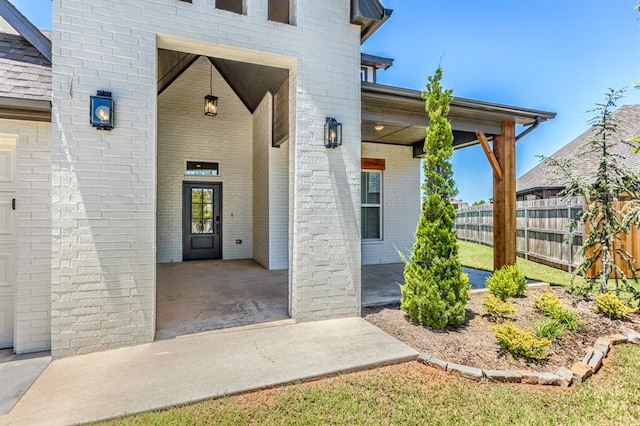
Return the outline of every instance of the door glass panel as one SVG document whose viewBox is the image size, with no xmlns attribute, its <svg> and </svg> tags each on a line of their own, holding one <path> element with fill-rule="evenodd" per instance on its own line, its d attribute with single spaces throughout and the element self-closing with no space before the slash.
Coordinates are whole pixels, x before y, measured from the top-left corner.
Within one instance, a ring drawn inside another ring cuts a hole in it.
<svg viewBox="0 0 640 426">
<path fill-rule="evenodd" d="M 192 203 L 201 203 L 202 201 L 202 189 L 193 188 L 192 191 Z"/>
<path fill-rule="evenodd" d="M 191 197 L 191 230 L 192 234 L 214 234 L 213 219 L 213 189 L 192 188 Z"/>
<path fill-rule="evenodd" d="M 202 219 L 194 218 L 192 220 L 192 231 L 191 229 L 192 234 L 201 234 L 203 229 Z"/>
<path fill-rule="evenodd" d="M 213 189 L 203 189 L 202 192 L 203 193 L 202 198 L 202 202 L 205 203 L 209 204 L 213 202 Z"/>
<path fill-rule="evenodd" d="M 196 219 L 198 218 L 202 218 L 203 216 L 203 208 L 202 204 L 197 204 L 193 203 L 192 206 L 192 218 Z"/>
</svg>

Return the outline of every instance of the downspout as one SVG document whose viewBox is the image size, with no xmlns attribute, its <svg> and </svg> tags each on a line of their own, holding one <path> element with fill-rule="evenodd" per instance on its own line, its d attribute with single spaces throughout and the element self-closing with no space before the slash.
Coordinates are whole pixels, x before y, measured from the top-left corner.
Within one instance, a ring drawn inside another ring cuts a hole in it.
<svg viewBox="0 0 640 426">
<path fill-rule="evenodd" d="M 520 134 L 516 136 L 515 140 L 516 142 L 537 128 L 541 123 L 543 121 L 541 117 L 537 116 L 534 123 L 527 128 L 523 130 Z"/>
</svg>

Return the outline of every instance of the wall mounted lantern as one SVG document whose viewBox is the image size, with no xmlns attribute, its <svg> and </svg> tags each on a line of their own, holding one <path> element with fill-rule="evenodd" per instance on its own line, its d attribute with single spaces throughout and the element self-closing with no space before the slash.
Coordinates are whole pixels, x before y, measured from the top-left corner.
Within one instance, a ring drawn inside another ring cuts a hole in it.
<svg viewBox="0 0 640 426">
<path fill-rule="evenodd" d="M 340 123 L 334 118 L 327 117 L 326 120 L 324 130 L 324 139 L 325 147 L 330 148 L 336 148 L 342 146 L 342 124 Z"/>
<path fill-rule="evenodd" d="M 216 116 L 218 113 L 218 97 L 213 95 L 212 84 L 213 64 L 211 64 L 210 75 L 210 94 L 204 97 L 204 115 L 209 116 Z"/>
<path fill-rule="evenodd" d="M 114 128 L 114 103 L 111 92 L 101 91 L 97 91 L 96 96 L 90 96 L 90 122 L 91 126 L 95 127 L 99 130 L 110 130 Z"/>
</svg>

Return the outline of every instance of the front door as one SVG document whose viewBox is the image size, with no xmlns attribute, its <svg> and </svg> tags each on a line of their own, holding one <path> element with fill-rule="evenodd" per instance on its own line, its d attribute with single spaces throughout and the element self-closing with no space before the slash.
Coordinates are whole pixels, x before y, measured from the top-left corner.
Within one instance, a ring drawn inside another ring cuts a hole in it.
<svg viewBox="0 0 640 426">
<path fill-rule="evenodd" d="M 193 183 L 183 183 L 183 260 L 221 259 L 221 184 Z"/>
<path fill-rule="evenodd" d="M 14 318 L 15 292 L 15 261 L 16 241 L 14 221 L 15 195 L 15 154 L 17 137 L 13 135 L 0 135 L 0 349 L 12 347 L 14 338 Z"/>
</svg>

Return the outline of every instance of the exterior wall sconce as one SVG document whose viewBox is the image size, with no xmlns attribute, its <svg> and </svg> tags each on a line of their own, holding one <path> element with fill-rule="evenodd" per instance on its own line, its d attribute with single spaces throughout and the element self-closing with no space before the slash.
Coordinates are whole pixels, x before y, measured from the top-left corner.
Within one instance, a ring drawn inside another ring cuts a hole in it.
<svg viewBox="0 0 640 426">
<path fill-rule="evenodd" d="M 213 95 L 212 84 L 212 80 L 213 64 L 211 64 L 210 75 L 210 94 L 204 97 L 204 115 L 209 116 L 216 116 L 218 113 L 218 97 Z"/>
<path fill-rule="evenodd" d="M 327 117 L 324 128 L 324 139 L 325 147 L 330 148 L 336 148 L 342 146 L 342 124 L 340 123 L 334 118 Z"/>
<path fill-rule="evenodd" d="M 111 92 L 101 91 L 97 91 L 96 96 L 90 96 L 90 122 L 91 126 L 95 127 L 99 130 L 112 130 L 114 127 L 114 103 Z"/>
</svg>

